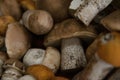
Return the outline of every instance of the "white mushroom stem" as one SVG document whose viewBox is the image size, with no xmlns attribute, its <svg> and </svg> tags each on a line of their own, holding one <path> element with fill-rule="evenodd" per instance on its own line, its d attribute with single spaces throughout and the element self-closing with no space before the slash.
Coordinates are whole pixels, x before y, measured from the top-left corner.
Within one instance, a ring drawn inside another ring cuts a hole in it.
<svg viewBox="0 0 120 80">
<path fill-rule="evenodd" d="M 103 80 L 110 71 L 114 68 L 113 65 L 107 63 L 101 59 L 96 55 L 95 56 L 95 57 L 91 59 L 91 61 L 90 62 L 84 70 L 76 75 L 72 80 Z"/>
<path fill-rule="evenodd" d="M 101 11 L 109 5 L 112 1 L 113 0 L 86 0 L 84 4 L 81 4 L 77 10 L 74 15 L 80 19 L 84 24 L 88 26 L 95 16 Z"/>
<path fill-rule="evenodd" d="M 13 68 L 9 68 L 5 70 L 1 78 L 1 80 L 18 80 L 18 77 L 19 79 L 22 75 L 19 71 Z"/>
<path fill-rule="evenodd" d="M 61 47 L 62 45 L 61 52 L 62 52 L 61 55 L 61 69 L 63 70 L 76 69 L 82 67 L 86 65 L 86 60 L 82 46 L 80 42 L 79 38 L 66 38 L 68 39 L 64 39 L 63 38 L 62 43 Z"/>
<path fill-rule="evenodd" d="M 2 62 L 4 61 L 0 59 L 0 78 L 2 76 L 3 68 L 2 66 L 4 62 Z"/>
</svg>

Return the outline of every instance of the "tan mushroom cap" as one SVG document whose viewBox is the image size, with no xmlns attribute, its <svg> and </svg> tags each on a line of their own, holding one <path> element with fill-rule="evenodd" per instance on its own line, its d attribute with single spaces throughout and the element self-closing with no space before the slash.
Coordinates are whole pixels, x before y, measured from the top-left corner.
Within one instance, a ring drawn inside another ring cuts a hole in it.
<svg viewBox="0 0 120 80">
<path fill-rule="evenodd" d="M 105 35 L 101 38 L 100 39 L 98 43 L 98 48 L 97 53 L 99 57 L 108 63 L 109 63 L 116 67 L 120 67 L 120 33 L 116 32 L 111 32 L 113 33 L 109 33 Z"/>
<path fill-rule="evenodd" d="M 60 23 L 55 25 L 55 26 L 52 30 L 46 37 L 44 43 L 45 47 L 46 46 L 56 45 L 59 41 L 60 43 L 61 39 L 73 37 L 77 37 L 82 38 L 90 37 L 95 38 L 96 36 L 96 31 L 94 29 L 84 26 L 86 25 L 80 24 L 74 19 L 69 19 L 67 20 L 66 20 Z"/>
</svg>

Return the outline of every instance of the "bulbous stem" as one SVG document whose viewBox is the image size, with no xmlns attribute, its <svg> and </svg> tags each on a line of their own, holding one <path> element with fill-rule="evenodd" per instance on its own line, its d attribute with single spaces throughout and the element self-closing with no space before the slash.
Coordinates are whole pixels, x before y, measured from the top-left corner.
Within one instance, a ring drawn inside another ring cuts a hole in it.
<svg viewBox="0 0 120 80">
<path fill-rule="evenodd" d="M 86 60 L 82 46 L 80 42 L 79 38 L 66 38 L 68 39 L 64 39 L 62 40 L 62 44 L 61 53 L 62 51 L 61 56 L 61 69 L 63 70 L 76 69 L 82 67 L 86 65 Z"/>
<path fill-rule="evenodd" d="M 95 57 L 92 58 L 90 62 L 84 70 L 76 75 L 72 80 L 103 80 L 106 76 L 113 68 L 113 66 L 112 65 L 105 62 L 101 59 L 95 54 Z"/>
</svg>

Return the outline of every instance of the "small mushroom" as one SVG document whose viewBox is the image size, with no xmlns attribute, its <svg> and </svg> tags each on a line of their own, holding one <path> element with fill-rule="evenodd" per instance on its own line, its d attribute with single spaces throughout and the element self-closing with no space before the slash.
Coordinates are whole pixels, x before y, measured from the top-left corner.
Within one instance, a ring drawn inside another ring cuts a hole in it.
<svg viewBox="0 0 120 80">
<path fill-rule="evenodd" d="M 3 67 L 5 70 L 1 78 L 1 80 L 18 80 L 22 75 L 24 71 L 24 67 L 25 68 L 23 64 L 24 63 L 22 63 L 16 59 L 8 59 L 7 62 L 6 60 L 3 66 Z"/>
<path fill-rule="evenodd" d="M 7 59 L 8 58 L 6 53 L 0 51 L 0 78 L 3 72 L 3 65 L 4 63 Z"/>
<path fill-rule="evenodd" d="M 36 80 L 33 76 L 29 75 L 25 75 L 21 77 L 17 80 Z"/>
<path fill-rule="evenodd" d="M 33 66 L 29 66 L 26 71 L 27 74 L 31 75 L 37 79 L 38 80 L 55 80 L 55 76 L 53 72 L 51 71 L 52 70 L 47 67 L 42 65 L 31 65 Z"/>
<path fill-rule="evenodd" d="M 80 39 L 78 38 L 95 38 L 96 36 L 95 31 L 91 28 L 89 29 L 84 27 L 87 27 L 82 24 L 79 24 L 76 20 L 72 19 L 67 19 L 69 20 L 66 20 L 60 23 L 56 24 L 53 30 L 47 35 L 45 40 L 44 43 L 45 46 L 52 46 L 58 44 L 60 44 L 61 41 L 61 69 L 64 70 L 68 70 L 75 69 L 85 66 L 86 62 L 86 60 L 82 46 L 80 42 Z"/>
<path fill-rule="evenodd" d="M 43 0 L 45 1 L 41 0 L 36 0 L 36 4 L 38 8 L 38 9 L 43 10 L 45 10 L 49 12 L 52 16 L 55 22 L 59 22 L 67 18 L 68 18 L 68 8 L 70 4 L 70 2 L 73 0 Z"/>
<path fill-rule="evenodd" d="M 18 0 L 1 0 L 0 5 L 0 11 L 2 14 L 3 15 L 8 15 L 12 16 L 17 20 L 19 20 L 21 16 L 21 12 L 20 7 L 17 1 Z"/>
<path fill-rule="evenodd" d="M 82 4 L 81 3 L 74 14 L 74 16 L 81 20 L 84 24 L 88 26 L 95 16 L 101 11 L 109 5 L 112 1 L 113 0 L 85 0 L 82 2 L 81 0 Z M 76 0 L 76 4 L 77 2 L 77 0 Z"/>
<path fill-rule="evenodd" d="M 120 31 L 120 10 L 117 10 L 111 13 L 111 14 L 105 17 L 101 20 L 101 22 L 104 26 L 106 28 L 111 31 Z"/>
<path fill-rule="evenodd" d="M 14 18 L 11 16 L 0 16 L 0 34 L 1 36 L 5 36 L 8 26 L 8 24 L 15 22 Z"/>
<path fill-rule="evenodd" d="M 7 50 L 8 55 L 10 58 L 14 58 L 19 59 L 23 56 L 30 47 L 30 40 L 28 32 L 26 31 L 24 27 L 22 27 L 19 23 L 15 22 L 17 23 L 12 23 L 8 25 L 8 29 L 6 35 L 5 42 Z"/>
<path fill-rule="evenodd" d="M 36 9 L 35 4 L 36 3 L 32 0 L 18 0 L 18 4 L 19 2 L 20 4 L 23 8 L 28 10 L 32 10 Z"/>
<path fill-rule="evenodd" d="M 60 60 L 60 54 L 58 50 L 52 47 L 47 47 L 47 49 L 46 50 L 40 49 L 29 49 L 23 58 L 23 63 L 27 66 L 38 64 L 41 64 L 46 66 L 52 70 L 53 72 L 57 72 L 58 68 L 59 70 Z M 55 58 L 57 59 L 54 59 Z"/>
<path fill-rule="evenodd" d="M 22 18 L 23 22 L 23 23 L 27 29 L 34 33 L 34 34 L 39 35 L 46 34 L 47 33 L 52 29 L 53 25 L 53 20 L 51 16 L 47 11 L 39 10 L 29 10 L 24 13 Z"/>
<path fill-rule="evenodd" d="M 119 80 L 120 78 L 120 69 L 118 69 L 107 79 L 110 80 Z"/>
<path fill-rule="evenodd" d="M 115 67 L 120 67 L 120 62 L 119 64 L 120 59 L 119 55 L 120 49 L 119 50 L 120 45 L 119 40 L 120 42 L 120 34 L 116 32 L 111 32 L 113 33 L 108 33 L 100 38 L 98 42 L 98 48 L 95 55 L 91 60 L 84 70 L 76 75 L 72 80 L 103 80 L 110 71 Z"/>
</svg>

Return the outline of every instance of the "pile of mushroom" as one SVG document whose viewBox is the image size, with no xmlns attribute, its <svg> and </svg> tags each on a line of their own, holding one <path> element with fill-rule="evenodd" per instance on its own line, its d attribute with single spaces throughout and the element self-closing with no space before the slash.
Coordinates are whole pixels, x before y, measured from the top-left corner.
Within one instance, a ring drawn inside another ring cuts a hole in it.
<svg viewBox="0 0 120 80">
<path fill-rule="evenodd" d="M 120 80 L 120 51 L 120 11 L 120 0 L 0 0 L 0 80 Z"/>
</svg>

